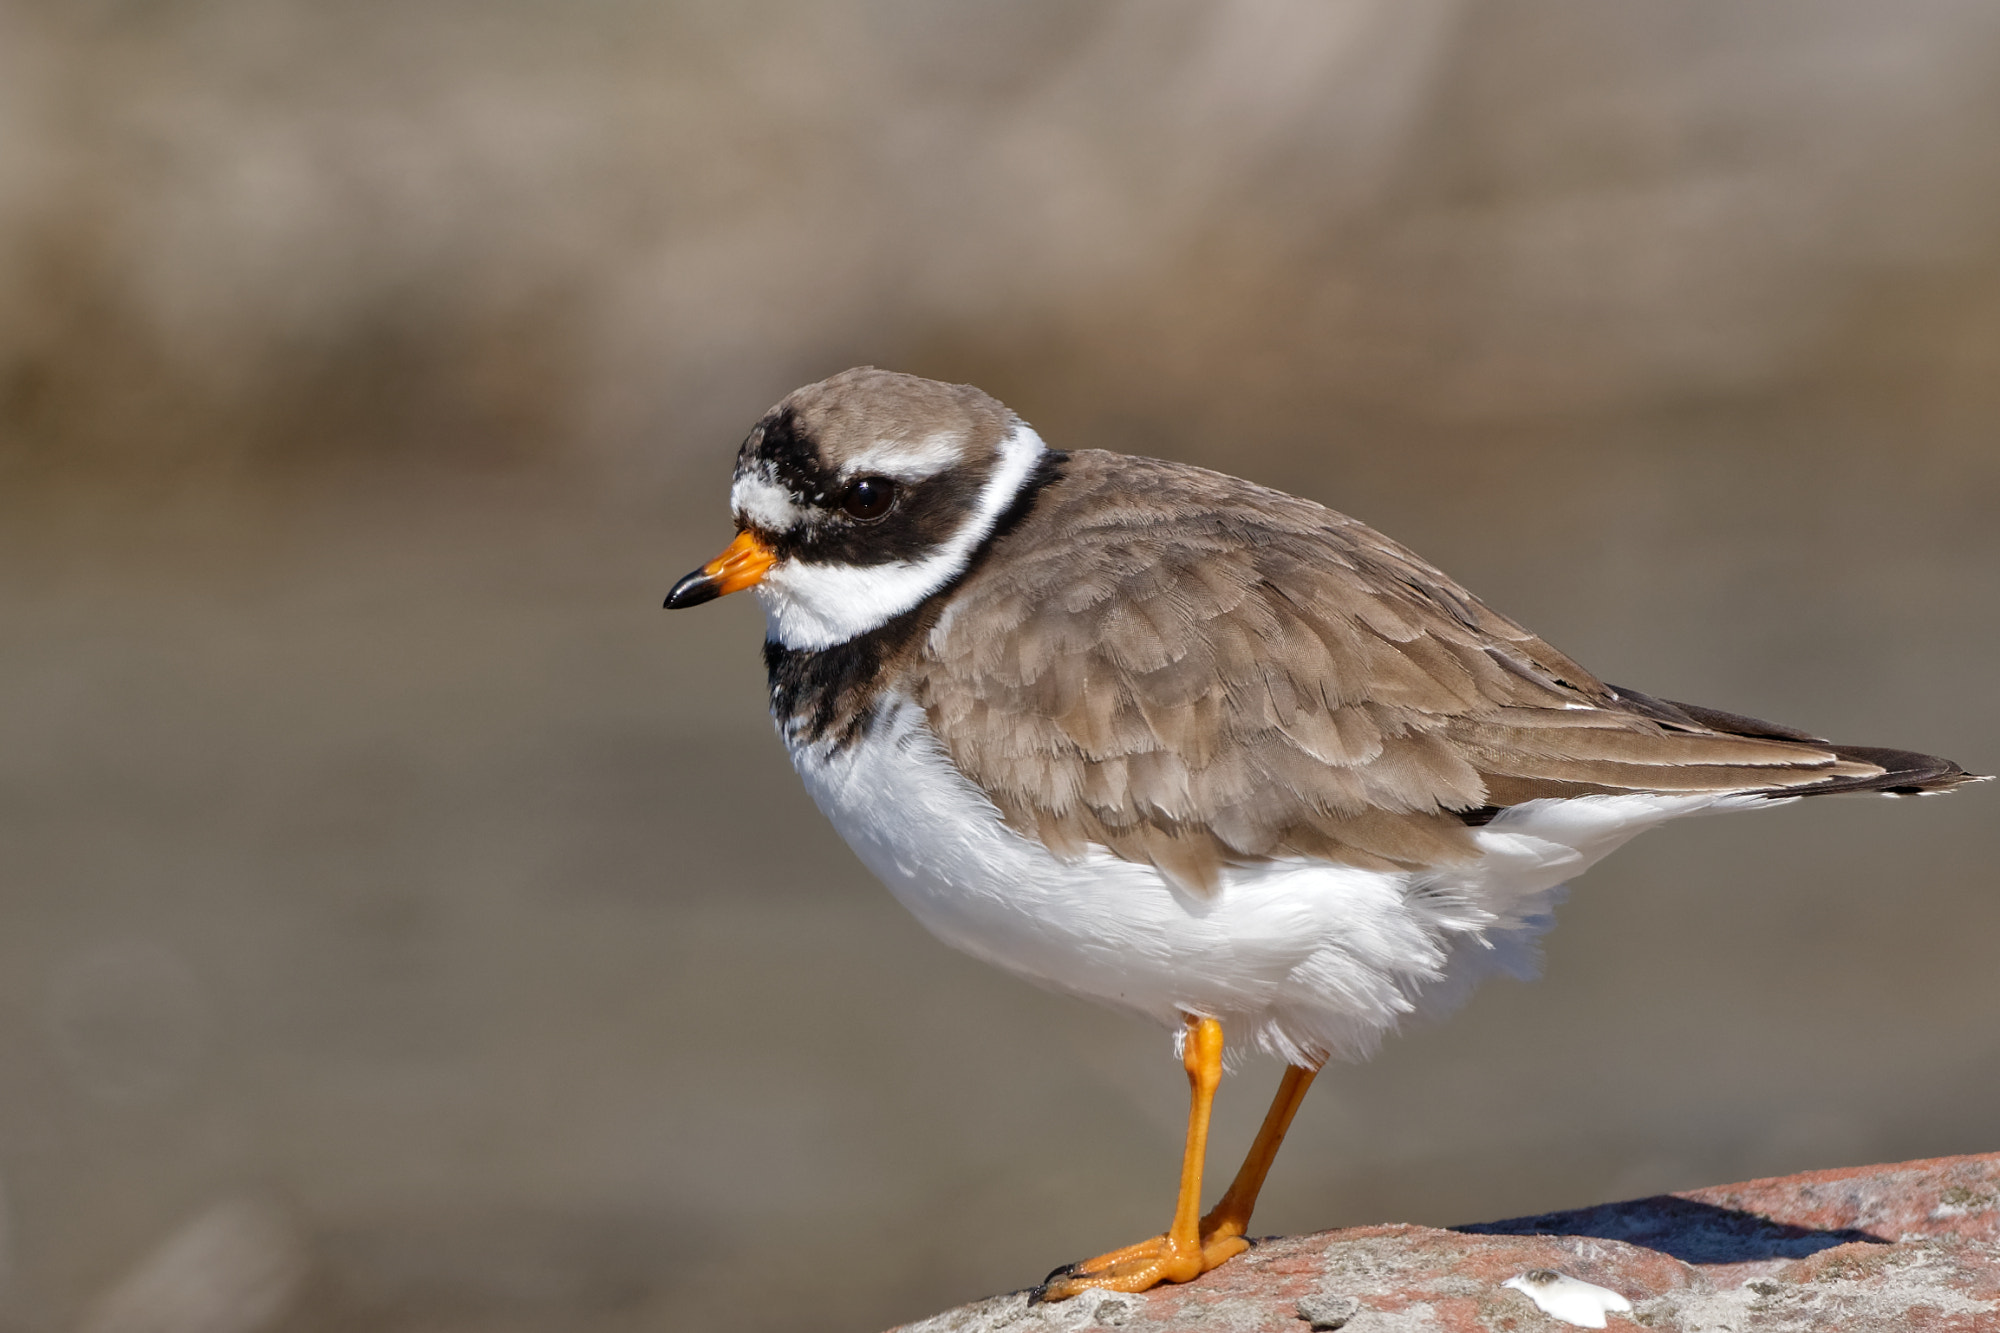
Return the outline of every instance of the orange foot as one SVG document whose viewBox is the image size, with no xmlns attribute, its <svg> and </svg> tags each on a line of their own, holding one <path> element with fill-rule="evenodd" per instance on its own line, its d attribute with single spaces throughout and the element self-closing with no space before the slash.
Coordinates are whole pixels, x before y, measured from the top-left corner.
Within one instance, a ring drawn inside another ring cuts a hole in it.
<svg viewBox="0 0 2000 1333">
<path fill-rule="evenodd" d="M 1066 1265 L 1053 1271 L 1033 1293 L 1030 1304 L 1065 1300 L 1092 1288 L 1124 1293 L 1140 1293 L 1161 1283 L 1183 1283 L 1217 1267 L 1251 1247 L 1241 1234 L 1219 1231 L 1206 1235 L 1199 1245 L 1177 1244 L 1170 1235 L 1161 1235 L 1088 1260 Z"/>
<path fill-rule="evenodd" d="M 1125 1293 L 1142 1292 L 1160 1284 L 1190 1281 L 1251 1247 L 1244 1237 L 1258 1195 L 1275 1154 L 1316 1070 L 1300 1066 L 1289 1066 L 1248 1156 L 1222 1200 L 1204 1217 L 1195 1218 L 1210 1106 L 1221 1071 L 1221 1029 L 1212 1019 L 1190 1018 L 1184 1058 L 1191 1087 L 1189 1130 L 1173 1227 L 1163 1235 L 1052 1272 L 1032 1295 L 1030 1304 L 1068 1299 L 1092 1288 Z"/>
</svg>

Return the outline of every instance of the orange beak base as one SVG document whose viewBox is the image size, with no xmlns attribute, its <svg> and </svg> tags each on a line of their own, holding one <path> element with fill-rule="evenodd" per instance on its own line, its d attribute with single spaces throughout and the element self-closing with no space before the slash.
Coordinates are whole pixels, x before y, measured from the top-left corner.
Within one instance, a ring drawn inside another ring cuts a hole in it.
<svg viewBox="0 0 2000 1333">
<path fill-rule="evenodd" d="M 741 531 L 723 553 L 676 583 L 664 601 L 665 608 L 678 609 L 698 605 L 728 594 L 752 587 L 761 581 L 776 560 L 775 552 L 748 529 Z"/>
</svg>

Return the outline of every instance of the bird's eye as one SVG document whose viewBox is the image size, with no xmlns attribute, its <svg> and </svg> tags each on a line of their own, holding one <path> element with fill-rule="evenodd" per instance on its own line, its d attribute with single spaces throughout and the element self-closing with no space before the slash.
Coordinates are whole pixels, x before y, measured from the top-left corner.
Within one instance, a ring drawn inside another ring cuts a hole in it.
<svg viewBox="0 0 2000 1333">
<path fill-rule="evenodd" d="M 892 480 L 881 477 L 863 477 L 852 482 L 842 495 L 841 507 L 848 516 L 866 522 L 879 519 L 888 513 L 895 500 L 896 486 Z"/>
</svg>

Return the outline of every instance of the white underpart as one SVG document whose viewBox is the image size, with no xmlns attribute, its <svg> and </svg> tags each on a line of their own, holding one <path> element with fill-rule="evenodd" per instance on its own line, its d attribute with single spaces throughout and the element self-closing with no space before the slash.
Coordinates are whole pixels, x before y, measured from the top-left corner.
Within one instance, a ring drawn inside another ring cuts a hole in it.
<svg viewBox="0 0 2000 1333">
<path fill-rule="evenodd" d="M 1548 1316 L 1576 1326 L 1599 1329 L 1607 1327 L 1607 1312 L 1629 1313 L 1633 1307 L 1628 1299 L 1615 1291 L 1550 1270 L 1537 1270 L 1507 1280 L 1502 1286 L 1523 1292 Z"/>
<path fill-rule="evenodd" d="M 843 643 L 907 611 L 962 572 L 975 549 L 1014 500 L 1046 446 L 1027 425 L 1017 424 L 1001 443 L 995 465 L 964 525 L 924 559 L 863 566 L 784 561 L 772 567 L 755 589 L 766 614 L 768 638 L 797 650 L 816 650 Z"/>
<path fill-rule="evenodd" d="M 1234 1048 L 1248 1042 L 1288 1062 L 1313 1063 L 1326 1056 L 1364 1059 L 1405 1015 L 1448 1008 L 1493 973 L 1533 975 L 1536 937 L 1548 928 L 1562 883 L 1646 828 L 1701 810 L 1764 802 L 1763 798 L 1632 795 L 1533 801 L 1508 809 L 1474 835 L 1484 856 L 1444 872 L 1382 872 L 1303 861 L 1282 861 L 1227 871 L 1218 892 L 1205 901 L 1177 892 L 1154 870 L 1098 850 L 1068 861 L 1006 826 L 992 803 L 952 765 L 919 708 L 891 697 L 865 739 L 844 749 L 786 739 L 810 795 L 863 861 L 931 932 L 956 948 L 1050 988 L 1139 1013 L 1178 1029 L 1185 1014 L 1218 1018 Z"/>
</svg>

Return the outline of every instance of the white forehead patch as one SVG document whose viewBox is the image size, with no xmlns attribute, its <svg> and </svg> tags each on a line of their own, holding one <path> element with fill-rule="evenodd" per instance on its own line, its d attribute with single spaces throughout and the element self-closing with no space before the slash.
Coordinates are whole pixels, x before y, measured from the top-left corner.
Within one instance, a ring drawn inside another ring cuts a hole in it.
<svg viewBox="0 0 2000 1333">
<path fill-rule="evenodd" d="M 976 548 L 1015 499 L 1046 447 L 1038 435 L 1024 424 L 1017 424 L 1000 445 L 999 457 L 972 510 L 961 527 L 924 559 L 865 566 L 781 561 L 754 588 L 766 613 L 768 638 L 796 650 L 819 650 L 849 641 L 910 610 L 962 571 Z"/>
<path fill-rule="evenodd" d="M 880 475 L 907 482 L 925 480 L 963 461 L 957 436 L 950 432 L 939 432 L 917 442 L 879 440 L 859 451 L 842 467 L 841 476 L 849 478 L 867 475 Z"/>
<path fill-rule="evenodd" d="M 731 510 L 738 520 L 768 532 L 783 532 L 799 520 L 800 510 L 789 492 L 766 475 L 762 467 L 740 474 L 733 483 L 731 493 Z"/>
</svg>

